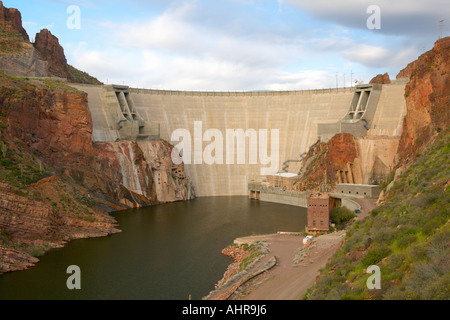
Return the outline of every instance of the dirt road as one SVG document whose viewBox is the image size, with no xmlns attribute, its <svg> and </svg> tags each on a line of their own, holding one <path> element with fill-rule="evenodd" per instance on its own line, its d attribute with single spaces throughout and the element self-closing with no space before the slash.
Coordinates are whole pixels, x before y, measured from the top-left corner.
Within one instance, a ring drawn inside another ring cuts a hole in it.
<svg viewBox="0 0 450 320">
<path fill-rule="evenodd" d="M 248 270 L 249 274 L 256 273 L 271 259 L 276 258 L 276 265 L 269 270 L 262 273 L 241 285 L 230 295 L 230 290 L 219 290 L 209 297 L 211 299 L 216 299 L 220 297 L 232 300 L 295 300 L 300 299 L 307 289 L 313 285 L 319 272 L 326 264 L 339 247 L 345 237 L 345 231 L 340 231 L 315 238 L 312 244 L 307 248 L 303 248 L 303 236 L 288 234 L 275 234 L 245 237 L 236 239 L 235 243 L 245 243 L 266 242 L 270 252 Z M 370 211 L 376 207 L 376 200 L 372 199 L 355 199 L 361 206 L 361 212 L 356 219 L 359 220 L 367 216 Z"/>
<path fill-rule="evenodd" d="M 268 261 L 271 257 L 275 256 L 277 260 L 277 265 L 273 268 L 245 284 L 240 287 L 229 299 L 234 300 L 240 299 L 251 300 L 294 300 L 299 299 L 314 282 L 321 269 L 338 248 L 345 234 L 344 232 L 339 232 L 321 236 L 315 239 L 310 247 L 300 251 L 303 258 L 301 262 L 294 266 L 294 258 L 298 257 L 299 249 L 303 248 L 303 236 L 283 235 L 278 234 L 252 237 L 240 238 L 236 240 L 245 243 L 249 243 L 257 241 L 263 241 L 267 243 L 269 247 L 270 253 L 256 265 L 254 266 L 255 270 Z"/>
</svg>

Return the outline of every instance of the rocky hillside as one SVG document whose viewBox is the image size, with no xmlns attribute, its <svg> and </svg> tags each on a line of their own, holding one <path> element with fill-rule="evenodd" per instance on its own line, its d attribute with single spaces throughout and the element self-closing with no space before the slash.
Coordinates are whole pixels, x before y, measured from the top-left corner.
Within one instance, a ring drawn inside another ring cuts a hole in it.
<svg viewBox="0 0 450 320">
<path fill-rule="evenodd" d="M 398 178 L 388 194 L 385 202 L 374 210 L 362 221 L 353 223 L 342 246 L 322 271 L 315 284 L 304 297 L 308 299 L 441 299 L 450 300 L 450 164 L 450 130 L 438 138 L 409 168 L 405 173 Z M 365 270 L 372 265 L 379 265 L 381 273 L 381 289 L 368 290 L 366 283 L 370 275 Z"/>
<path fill-rule="evenodd" d="M 16 9 L 4 7 L 0 0 L 0 69 L 10 75 L 24 77 L 55 77 L 67 79 L 70 82 L 76 83 L 97 84 L 102 84 L 100 81 L 86 73 L 68 65 L 64 51 L 57 38 L 48 29 L 43 29 L 36 35 L 34 44 L 30 42 L 28 34 L 22 25 L 22 20 L 21 13 Z"/>
<path fill-rule="evenodd" d="M 343 245 L 322 271 L 315 284 L 303 298 L 312 299 L 450 299 L 450 186 L 450 99 L 449 56 L 450 38 L 445 38 L 436 42 L 435 47 L 399 73 L 398 78 L 411 77 L 405 91 L 407 110 L 396 158 L 396 171 L 391 174 L 389 184 L 386 188 L 377 208 L 366 218 L 351 225 Z M 378 265 L 381 270 L 381 289 L 368 290 L 366 282 L 370 275 L 365 272 L 370 265 Z"/>
</svg>

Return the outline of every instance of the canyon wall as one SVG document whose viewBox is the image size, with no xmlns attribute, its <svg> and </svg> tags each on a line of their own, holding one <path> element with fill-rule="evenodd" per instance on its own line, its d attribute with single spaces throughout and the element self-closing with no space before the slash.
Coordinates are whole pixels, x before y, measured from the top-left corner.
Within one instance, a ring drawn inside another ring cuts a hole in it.
<svg viewBox="0 0 450 320">
<path fill-rule="evenodd" d="M 410 164 L 435 137 L 447 129 L 450 124 L 450 99 L 449 95 L 450 89 L 450 37 L 446 37 L 436 42 L 433 49 L 423 54 L 415 61 L 410 64 L 398 74 L 397 78 L 408 76 L 411 79 L 405 89 L 405 94 L 407 106 L 407 113 L 403 123 L 403 131 L 398 152 L 398 160 L 397 167 Z"/>
<path fill-rule="evenodd" d="M 51 248 L 57 247 L 72 239 L 102 236 L 118 232 L 114 220 L 106 212 L 188 199 L 194 196 L 182 165 L 173 164 L 170 156 L 173 146 L 162 140 L 144 142 L 126 141 L 103 143 L 92 143 L 92 122 L 85 93 L 67 86 L 65 82 L 47 79 L 22 79 L 0 74 L 0 273 L 27 268 L 37 261 L 34 257 Z"/>
<path fill-rule="evenodd" d="M 68 89 L 63 82 L 49 80 L 29 82 L 20 79 L 19 84 L 4 81 L 11 86 L 0 91 L 0 100 L 7 115 L 8 126 L 12 136 L 25 143 L 28 150 L 40 158 L 44 162 L 56 170 L 93 190 L 117 200 L 138 206 L 148 204 L 186 199 L 188 191 L 184 191 L 187 183 L 182 165 L 173 165 L 170 155 L 172 148 L 168 143 L 161 141 L 139 143 L 132 141 L 113 142 L 95 145 L 92 141 L 92 122 L 87 103 L 87 95 L 74 89 Z M 154 174 L 168 186 L 163 189 L 154 183 Z M 47 90 L 59 86 L 64 87 L 64 90 Z M 44 82 L 46 88 L 39 88 Z M 180 188 L 172 191 L 170 188 Z M 175 174 L 179 170 L 181 175 Z"/>
</svg>

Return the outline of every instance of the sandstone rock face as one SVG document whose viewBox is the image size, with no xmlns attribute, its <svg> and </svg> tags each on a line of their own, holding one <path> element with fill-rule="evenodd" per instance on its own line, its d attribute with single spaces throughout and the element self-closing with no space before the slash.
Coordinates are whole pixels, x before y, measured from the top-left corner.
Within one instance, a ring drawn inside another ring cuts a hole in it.
<svg viewBox="0 0 450 320">
<path fill-rule="evenodd" d="M 43 28 L 36 36 L 34 46 L 39 55 L 40 55 L 41 59 L 48 62 L 48 76 L 53 77 L 70 78 L 67 65 L 67 61 L 64 52 L 64 50 L 60 44 L 58 38 L 53 35 L 49 30 Z"/>
<path fill-rule="evenodd" d="M 450 100 L 449 96 L 450 88 L 450 37 L 446 37 L 436 42 L 434 48 L 430 51 L 420 56 L 419 59 L 411 63 L 398 74 L 397 78 L 410 77 L 410 82 L 406 87 L 405 92 L 407 107 L 407 113 L 404 121 L 402 134 L 398 151 L 398 160 L 397 167 L 413 161 L 417 152 L 420 152 L 421 148 L 426 146 L 433 138 L 447 127 L 450 123 Z"/>
<path fill-rule="evenodd" d="M 339 183 L 362 183 L 362 175 L 360 165 L 360 157 L 357 144 L 355 138 L 350 134 L 342 133 L 336 135 L 327 143 L 317 143 L 311 147 L 307 155 L 303 161 L 302 177 L 296 185 L 297 191 L 322 191 L 321 187 L 324 183 L 330 192 Z"/>
<path fill-rule="evenodd" d="M 31 44 L 24 44 L 22 51 L 8 55 L 0 56 L 0 70 L 1 70 L 8 74 L 13 75 L 20 77 L 48 77 L 48 62 L 43 60 Z"/>
<path fill-rule="evenodd" d="M 21 13 L 16 9 L 5 8 L 0 0 L 0 41 L 2 45 L 0 55 L 0 70 L 10 75 L 21 77 L 55 77 L 64 78 L 71 82 L 77 83 L 102 84 L 100 81 L 86 73 L 76 69 L 68 64 L 63 49 L 58 40 L 49 30 L 45 29 L 41 30 L 36 36 L 35 43 L 31 45 L 28 35 L 22 25 Z"/>
<path fill-rule="evenodd" d="M 369 83 L 370 84 L 390 84 L 391 82 L 390 78 L 388 74 L 389 73 L 384 73 L 386 74 L 380 74 L 373 78 Z"/>
<path fill-rule="evenodd" d="M 115 156 L 109 164 L 121 173 L 121 185 L 134 194 L 140 196 L 150 202 L 163 203 L 189 199 L 194 196 L 184 170 L 183 165 L 174 165 L 171 159 L 171 154 L 173 147 L 165 141 L 151 142 L 141 142 L 121 141 L 122 142 L 108 143 L 101 144 L 102 148 Z M 119 196 L 121 203 L 129 205 L 133 203 L 132 199 L 126 198 Z M 137 206 L 145 204 L 138 202 L 132 206 Z"/>
<path fill-rule="evenodd" d="M 26 92 L 16 98 L 11 98 L 11 91 L 0 92 L 0 99 L 9 109 L 8 123 L 11 133 L 25 143 L 29 149 L 46 163 L 67 176 L 95 191 L 122 202 L 131 207 L 171 201 L 186 200 L 189 194 L 189 185 L 182 166 L 173 165 L 170 155 L 173 147 L 164 141 L 152 142 L 137 142 L 128 141 L 93 145 L 92 140 L 92 121 L 88 107 L 86 94 L 75 90 L 53 91 L 29 86 Z"/>
<path fill-rule="evenodd" d="M 5 8 L 2 1 L 0 1 L 0 25 L 4 30 L 9 31 L 18 31 L 22 36 L 24 40 L 29 41 L 29 37 L 22 25 L 22 20 L 21 13 L 17 9 L 11 8 Z"/>
<path fill-rule="evenodd" d="M 89 219 L 85 220 L 87 216 L 52 206 L 39 200 L 30 199 L 31 193 L 21 191 L 19 196 L 18 191 L 6 183 L 0 183 L 0 231 L 8 236 L 9 247 L 3 246 L 4 240 L 0 237 L 0 273 L 28 268 L 38 261 L 31 253 L 36 250 L 43 251 L 50 248 L 59 247 L 67 241 L 74 239 L 97 237 L 120 232 L 115 226 L 115 220 L 105 213 L 98 213 L 90 212 Z M 43 192 L 49 188 L 54 190 L 54 186 L 64 184 L 57 178 L 53 177 L 39 183 L 38 192 Z M 22 250 L 14 249 L 14 245 L 18 245 Z"/>
<path fill-rule="evenodd" d="M 54 174 L 22 189 L 0 182 L 0 273 L 29 267 L 37 261 L 28 251 L 49 249 L 73 239 L 102 236 L 117 232 L 114 220 L 105 212 L 188 199 L 194 196 L 182 165 L 173 165 L 171 158 L 172 146 L 164 141 L 126 141 L 98 144 L 92 143 L 92 121 L 88 107 L 86 94 L 67 86 L 61 81 L 17 79 L 1 75 L 0 104 L 1 139 L 10 154 L 27 153 L 29 158 L 36 158 Z M 29 250 L 19 250 L 25 243 Z"/>
</svg>

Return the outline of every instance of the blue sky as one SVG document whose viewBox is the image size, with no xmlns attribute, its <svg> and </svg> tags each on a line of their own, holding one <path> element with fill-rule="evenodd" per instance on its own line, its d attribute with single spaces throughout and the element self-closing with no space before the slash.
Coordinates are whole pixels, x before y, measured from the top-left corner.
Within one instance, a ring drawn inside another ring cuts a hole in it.
<svg viewBox="0 0 450 320">
<path fill-rule="evenodd" d="M 3 0 L 4 6 L 21 10 L 24 27 L 32 40 L 39 29 L 46 28 L 59 38 L 69 63 L 107 83 L 126 84 L 134 87 L 162 89 L 231 91 L 236 90 L 292 90 L 336 87 L 336 78 L 339 87 L 350 86 L 350 79 L 360 79 L 366 82 L 379 73 L 389 72 L 392 79 L 403 68 L 426 50 L 430 50 L 440 34 L 439 21 L 445 18 L 443 36 L 450 36 L 450 6 L 447 0 L 339 0 L 167 0 L 163 1 L 69 0 Z M 66 12 L 70 5 L 78 5 L 81 14 L 80 29 L 69 29 L 66 24 L 71 15 Z M 377 5 L 380 10 L 380 29 L 369 29 L 366 24 L 372 13 L 366 10 L 371 5 Z"/>
</svg>

